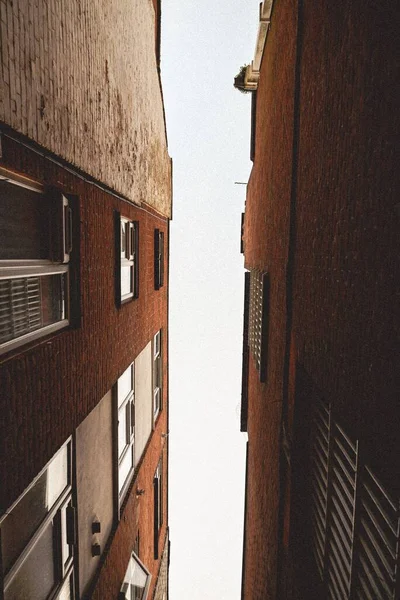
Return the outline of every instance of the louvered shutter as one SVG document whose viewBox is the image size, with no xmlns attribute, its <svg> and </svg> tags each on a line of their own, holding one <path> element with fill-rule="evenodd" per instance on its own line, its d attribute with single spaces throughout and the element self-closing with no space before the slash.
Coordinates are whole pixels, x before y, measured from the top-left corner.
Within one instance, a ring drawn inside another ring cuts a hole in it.
<svg viewBox="0 0 400 600">
<path fill-rule="evenodd" d="M 399 586 L 398 577 L 400 530 L 400 516 L 399 499 L 393 500 L 370 468 L 362 465 L 358 441 L 353 441 L 332 417 L 330 406 L 320 403 L 314 407 L 311 431 L 311 464 L 310 468 L 312 529 L 311 538 L 316 565 L 325 590 L 327 600 L 396 600 Z"/>
<path fill-rule="evenodd" d="M 334 424 L 331 438 L 330 475 L 330 488 L 328 502 L 327 539 L 326 556 L 327 566 L 327 585 L 329 592 L 329 597 L 341 600 L 349 597 L 351 580 L 352 553 L 354 534 L 358 451 L 358 445 L 353 443 L 338 425 Z"/>
<path fill-rule="evenodd" d="M 4 280 L 0 280 L 0 344 L 42 327 L 40 285 L 40 278 L 36 277 L 31 278 L 23 278 Z"/>
<path fill-rule="evenodd" d="M 367 600 L 371 598 L 378 598 L 394 600 L 396 596 L 396 580 L 398 576 L 399 544 L 399 501 L 395 502 L 370 470 L 365 466 L 362 472 L 360 488 L 359 517 L 355 546 L 357 550 L 355 559 L 354 572 L 354 597 L 360 600 Z"/>
</svg>

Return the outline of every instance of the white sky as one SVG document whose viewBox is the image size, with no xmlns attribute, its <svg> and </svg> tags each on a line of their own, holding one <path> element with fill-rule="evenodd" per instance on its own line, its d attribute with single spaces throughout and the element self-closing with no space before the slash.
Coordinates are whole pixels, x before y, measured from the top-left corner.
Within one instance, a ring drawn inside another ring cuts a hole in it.
<svg viewBox="0 0 400 600">
<path fill-rule="evenodd" d="M 162 76 L 170 153 L 174 162 L 174 210 L 171 228 L 170 295 L 170 441 L 169 517 L 171 542 L 170 600 L 235 600 L 240 598 L 245 472 L 245 435 L 240 433 L 240 405 L 243 304 L 243 258 L 240 254 L 240 220 L 245 198 L 245 186 L 234 185 L 234 181 L 247 181 L 251 166 L 249 159 L 250 125 L 250 97 L 233 89 L 233 79 L 242 64 L 250 62 L 253 56 L 258 24 L 258 0 L 204 1 L 162 0 Z"/>
</svg>

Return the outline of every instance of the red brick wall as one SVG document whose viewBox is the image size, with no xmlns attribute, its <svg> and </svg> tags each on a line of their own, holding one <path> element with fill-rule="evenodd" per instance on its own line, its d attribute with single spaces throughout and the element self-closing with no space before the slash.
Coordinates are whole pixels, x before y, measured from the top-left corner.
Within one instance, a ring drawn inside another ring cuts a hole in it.
<svg viewBox="0 0 400 600">
<path fill-rule="evenodd" d="M 17 497 L 63 442 L 112 386 L 118 377 L 160 328 L 167 332 L 167 282 L 160 291 L 154 291 L 154 228 L 160 228 L 165 232 L 166 256 L 168 249 L 168 222 L 147 210 L 130 205 L 86 182 L 8 139 L 2 138 L 3 158 L 1 164 L 79 197 L 81 229 L 80 253 L 81 307 L 81 326 L 76 329 L 65 329 L 1 359 L 0 370 L 1 389 L 0 394 L 0 454 L 1 458 L 0 475 L 0 505 L 5 509 Z M 140 294 L 138 299 L 116 308 L 114 286 L 114 209 L 140 222 Z M 164 350 L 167 361 L 167 335 L 163 335 Z M 164 365 L 164 394 L 166 393 L 167 371 Z M 166 281 L 168 281 L 168 265 L 166 260 Z"/>
<path fill-rule="evenodd" d="M 163 520 L 159 546 L 160 559 L 164 545 L 167 523 L 167 439 L 160 436 L 167 431 L 168 349 L 167 309 L 168 269 L 168 222 L 147 208 L 139 208 L 124 202 L 4 137 L 2 141 L 3 155 L 2 165 L 79 197 L 81 229 L 80 254 L 81 306 L 81 327 L 56 333 L 1 358 L 0 367 L 0 458 L 0 505 L 3 511 L 16 499 L 60 446 L 112 386 L 118 377 L 148 343 L 159 328 L 163 328 L 163 406 L 139 470 L 132 483 L 132 488 L 95 591 L 94 598 L 116 597 L 121 585 L 138 530 L 142 539 L 140 557 L 152 574 L 152 592 L 160 566 L 153 556 L 153 529 L 154 517 L 153 478 L 162 450 L 164 483 Z M 140 223 L 139 298 L 117 309 L 115 305 L 114 270 L 114 208 Z M 162 290 L 154 291 L 154 228 L 165 231 L 165 282 Z M 136 488 L 145 489 L 145 495 L 136 499 Z"/>
<path fill-rule="evenodd" d="M 267 382 L 261 385 L 252 356 L 249 364 L 248 471 L 246 537 L 246 566 L 244 588 L 245 598 L 265 600 L 274 598 L 276 593 L 277 543 L 278 537 L 279 467 L 278 459 L 280 435 L 283 366 L 285 347 L 286 307 L 285 290 L 291 184 L 291 169 L 293 134 L 293 94 L 296 30 L 296 0 L 277 0 L 274 4 L 273 25 L 268 35 L 267 44 L 262 63 L 257 98 L 255 159 L 248 187 L 245 218 L 245 267 L 270 271 L 270 316 Z"/>
</svg>

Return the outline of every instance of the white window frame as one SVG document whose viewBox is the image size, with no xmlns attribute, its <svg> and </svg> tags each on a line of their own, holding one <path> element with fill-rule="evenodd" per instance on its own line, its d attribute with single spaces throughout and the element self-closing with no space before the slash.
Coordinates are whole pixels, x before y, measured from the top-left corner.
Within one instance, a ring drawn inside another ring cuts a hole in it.
<svg viewBox="0 0 400 600">
<path fill-rule="evenodd" d="M 151 579 L 151 575 L 149 571 L 140 560 L 136 553 L 132 550 L 130 561 L 134 561 L 139 567 L 147 576 L 145 587 L 142 595 L 141 600 L 147 600 L 150 587 Z M 129 574 L 129 564 L 124 578 L 124 582 L 119 593 L 118 600 L 126 600 L 132 596 L 128 596 L 129 590 L 129 586 L 134 584 L 130 581 L 127 581 Z"/>
<path fill-rule="evenodd" d="M 131 371 L 131 377 L 132 385 L 130 390 L 119 405 L 118 385 L 120 377 L 115 386 L 115 395 L 117 427 L 116 444 L 117 448 L 116 452 L 118 463 L 118 483 L 117 488 L 119 503 L 120 506 L 125 496 L 133 476 L 135 468 L 135 365 L 133 361 L 128 367 Z M 121 454 L 119 452 L 119 415 L 121 410 L 125 410 L 125 446 Z M 120 472 L 121 466 L 128 453 L 131 453 L 131 462 L 132 466 L 121 486 Z M 121 376 L 127 371 L 127 368 Z"/>
<path fill-rule="evenodd" d="M 159 535 L 163 522 L 163 457 L 161 456 L 153 479 L 154 491 L 154 557 L 157 561 L 159 557 Z"/>
<path fill-rule="evenodd" d="M 51 600 L 57 600 L 69 585 L 71 600 L 74 596 L 75 580 L 74 576 L 75 525 L 74 508 L 71 509 L 72 523 L 67 523 L 67 508 L 72 505 L 72 438 L 69 438 L 40 472 L 22 494 L 5 513 L 0 519 L 0 542 L 1 540 L 1 528 L 10 513 L 14 510 L 24 497 L 36 484 L 40 478 L 49 468 L 58 455 L 66 449 L 67 453 L 67 484 L 42 520 L 21 552 L 14 561 L 6 574 L 0 574 L 0 583 L 3 587 L 0 594 L 3 590 L 4 598 L 7 590 L 18 574 L 27 559 L 34 550 L 50 523 L 54 523 L 54 533 L 57 537 L 55 541 L 53 554 L 55 585 L 50 595 Z M 64 559 L 62 550 L 65 545 L 69 546 L 70 554 Z M 0 555 L 3 548 L 0 543 Z M 65 515 L 65 523 L 61 522 Z"/>
<path fill-rule="evenodd" d="M 122 216 L 120 218 L 120 273 L 121 277 L 120 294 L 121 303 L 125 302 L 133 298 L 138 298 L 138 258 L 137 254 L 138 248 L 138 230 L 139 228 L 138 221 L 133 221 L 126 217 Z M 124 294 L 122 292 L 122 270 L 127 267 L 130 267 L 130 291 Z"/>
<path fill-rule="evenodd" d="M 28 260 L 0 260 L 0 281 L 8 281 L 20 279 L 39 278 L 53 275 L 64 276 L 61 294 L 62 308 L 61 319 L 51 324 L 34 329 L 0 344 L 0 355 L 17 348 L 25 344 L 66 327 L 70 324 L 69 264 L 72 247 L 72 213 L 68 198 L 60 193 L 59 199 L 53 200 L 61 203 L 60 211 L 61 221 L 52 225 L 57 244 L 60 248 L 54 257 L 48 259 Z M 38 184 L 8 171 L 0 167 L 0 179 L 13 185 L 23 187 L 41 195 L 44 195 L 44 188 Z"/>
<path fill-rule="evenodd" d="M 162 409 L 162 338 L 162 330 L 160 329 L 155 335 L 153 339 L 153 358 L 152 367 L 153 395 L 153 417 L 154 423 L 158 416 L 158 415 Z"/>
</svg>

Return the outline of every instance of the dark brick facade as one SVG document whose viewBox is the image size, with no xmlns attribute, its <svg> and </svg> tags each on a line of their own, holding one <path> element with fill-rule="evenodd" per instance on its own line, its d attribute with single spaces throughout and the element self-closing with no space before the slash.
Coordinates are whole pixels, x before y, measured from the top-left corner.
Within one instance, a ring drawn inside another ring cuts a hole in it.
<svg viewBox="0 0 400 600">
<path fill-rule="evenodd" d="M 300 380 L 313 383 L 304 386 L 332 403 L 351 434 L 361 442 L 369 463 L 393 495 L 399 492 L 398 326 L 399 322 L 398 285 L 399 280 L 398 213 L 399 179 L 395 153 L 394 132 L 399 130 L 398 93 L 399 74 L 394 33 L 399 14 L 395 2 L 343 2 L 339 3 L 286 0 L 275 0 L 257 91 L 254 164 L 248 185 L 245 218 L 245 266 L 270 273 L 268 382 L 260 384 L 258 374 L 250 356 L 248 392 L 248 464 L 246 501 L 243 597 L 247 600 L 290 597 L 297 585 L 291 583 L 290 547 L 293 479 L 287 457 L 297 448 L 294 421 L 297 370 L 304 374 Z M 313 394 L 303 393 L 303 419 Z"/>
<path fill-rule="evenodd" d="M 159 553 L 163 550 L 167 524 L 167 477 L 168 438 L 160 436 L 167 431 L 168 355 L 168 220 L 145 206 L 137 207 L 121 199 L 4 135 L 2 135 L 2 157 L 0 165 L 68 194 L 76 196 L 79 207 L 80 232 L 78 278 L 80 285 L 80 323 L 75 327 L 69 327 L 2 357 L 0 361 L 0 482 L 0 504 L 2 513 L 18 497 L 61 445 L 75 430 L 159 329 L 163 329 L 163 406 L 150 439 L 138 473 L 131 485 L 131 492 L 122 513 L 121 522 L 115 533 L 93 597 L 98 598 L 117 597 L 138 529 L 143 542 L 141 558 L 153 575 L 152 593 L 160 562 L 154 560 L 152 552 L 154 514 L 153 499 L 151 494 L 153 477 L 162 452 L 164 477 L 164 514 Z M 115 251 L 114 210 L 138 222 L 140 230 L 139 253 L 139 297 L 117 308 L 115 300 Z M 154 291 L 154 228 L 164 231 L 165 242 L 165 284 L 159 291 Z M 146 489 L 146 495 L 136 498 L 136 487 Z"/>
</svg>

